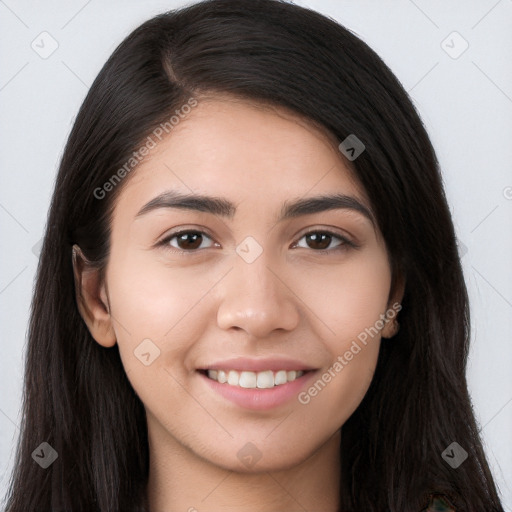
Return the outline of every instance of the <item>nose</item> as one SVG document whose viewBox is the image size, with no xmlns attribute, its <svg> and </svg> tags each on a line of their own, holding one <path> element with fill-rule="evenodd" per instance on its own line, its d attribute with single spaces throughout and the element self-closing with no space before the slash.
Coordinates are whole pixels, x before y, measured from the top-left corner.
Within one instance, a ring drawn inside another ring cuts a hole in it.
<svg viewBox="0 0 512 512">
<path fill-rule="evenodd" d="M 297 327 L 300 319 L 300 314 L 296 304 L 298 300 L 286 278 L 277 270 L 278 266 L 272 264 L 266 256 L 266 250 L 253 262 L 249 263 L 237 254 L 234 260 L 234 267 L 219 284 L 217 292 L 221 296 L 217 316 L 218 327 L 225 330 L 234 329 L 242 329 L 250 336 L 254 338 L 266 338 L 275 330 L 283 330 L 290 331 Z"/>
</svg>

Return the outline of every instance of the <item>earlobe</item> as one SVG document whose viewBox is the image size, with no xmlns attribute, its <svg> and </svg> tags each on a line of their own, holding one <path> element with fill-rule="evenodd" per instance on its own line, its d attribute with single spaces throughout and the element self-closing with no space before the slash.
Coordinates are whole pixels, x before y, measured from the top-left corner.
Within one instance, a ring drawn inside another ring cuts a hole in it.
<svg viewBox="0 0 512 512">
<path fill-rule="evenodd" d="M 381 332 L 381 337 L 387 339 L 391 338 L 397 334 L 399 330 L 399 324 L 398 320 L 395 318 L 393 319 L 388 321 L 384 327 Z"/>
<path fill-rule="evenodd" d="M 116 342 L 116 338 L 111 316 L 106 283 L 101 279 L 99 270 L 91 265 L 83 254 L 79 246 L 75 244 L 72 249 L 72 255 L 77 307 L 92 336 L 99 344 L 105 347 L 110 347 L 114 346 Z"/>
</svg>

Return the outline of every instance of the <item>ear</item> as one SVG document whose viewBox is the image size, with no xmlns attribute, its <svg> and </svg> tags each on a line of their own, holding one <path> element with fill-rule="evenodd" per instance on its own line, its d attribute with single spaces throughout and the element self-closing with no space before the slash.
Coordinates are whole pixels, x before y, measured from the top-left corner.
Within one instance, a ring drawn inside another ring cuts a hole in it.
<svg viewBox="0 0 512 512">
<path fill-rule="evenodd" d="M 76 299 L 79 311 L 89 330 L 93 338 L 101 345 L 105 347 L 111 347 L 115 345 L 116 339 L 111 317 L 106 284 L 101 278 L 99 269 L 93 267 L 84 255 L 78 245 L 75 244 L 72 249 L 74 251 L 72 256 L 76 295 Z"/>
<path fill-rule="evenodd" d="M 399 323 L 397 317 L 401 308 L 401 304 L 405 290 L 405 280 L 401 274 L 397 280 L 393 294 L 390 296 L 386 312 L 390 312 L 389 320 L 386 322 L 381 332 L 381 338 L 391 338 L 396 335 L 399 329 Z M 400 305 L 399 308 L 396 306 Z"/>
</svg>

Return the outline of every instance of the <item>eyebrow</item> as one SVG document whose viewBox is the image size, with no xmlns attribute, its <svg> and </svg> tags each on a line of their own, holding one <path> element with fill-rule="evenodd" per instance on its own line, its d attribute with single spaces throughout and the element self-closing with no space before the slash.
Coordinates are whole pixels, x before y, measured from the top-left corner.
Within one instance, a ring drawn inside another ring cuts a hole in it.
<svg viewBox="0 0 512 512">
<path fill-rule="evenodd" d="M 225 198 L 195 194 L 186 194 L 176 191 L 167 191 L 152 199 L 141 208 L 134 218 L 138 218 L 152 211 L 163 208 L 173 208 L 199 211 L 226 218 L 233 219 L 238 206 Z M 275 223 L 304 215 L 313 214 L 335 209 L 346 209 L 358 212 L 365 217 L 375 226 L 375 221 L 371 210 L 359 201 L 356 197 L 342 194 L 325 195 L 284 201 Z"/>
</svg>

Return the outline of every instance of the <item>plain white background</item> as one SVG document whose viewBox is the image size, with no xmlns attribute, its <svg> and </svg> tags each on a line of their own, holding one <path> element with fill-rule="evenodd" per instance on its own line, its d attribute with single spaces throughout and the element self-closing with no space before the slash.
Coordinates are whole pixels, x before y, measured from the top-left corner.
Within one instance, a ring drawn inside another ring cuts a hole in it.
<svg viewBox="0 0 512 512">
<path fill-rule="evenodd" d="M 433 1 L 421 0 L 311 0 L 295 2 L 333 17 L 370 45 L 386 62 L 410 94 L 426 126 L 440 161 L 446 190 L 458 236 L 464 270 L 470 294 L 472 317 L 472 344 L 468 369 L 468 382 L 485 447 L 506 510 L 512 510 L 512 317 L 512 0 Z M 122 39 L 138 25 L 157 13 L 185 5 L 184 1 L 116 1 L 82 0 L 45 2 L 0 0 L 1 67 L 0 80 L 0 160 L 1 168 L 0 207 L 1 256 L 0 277 L 0 315 L 1 349 L 0 368 L 0 497 L 4 497 L 13 462 L 14 443 L 19 432 L 25 341 L 39 242 L 42 237 L 57 168 L 67 136 L 85 94 L 104 62 Z"/>
</svg>

